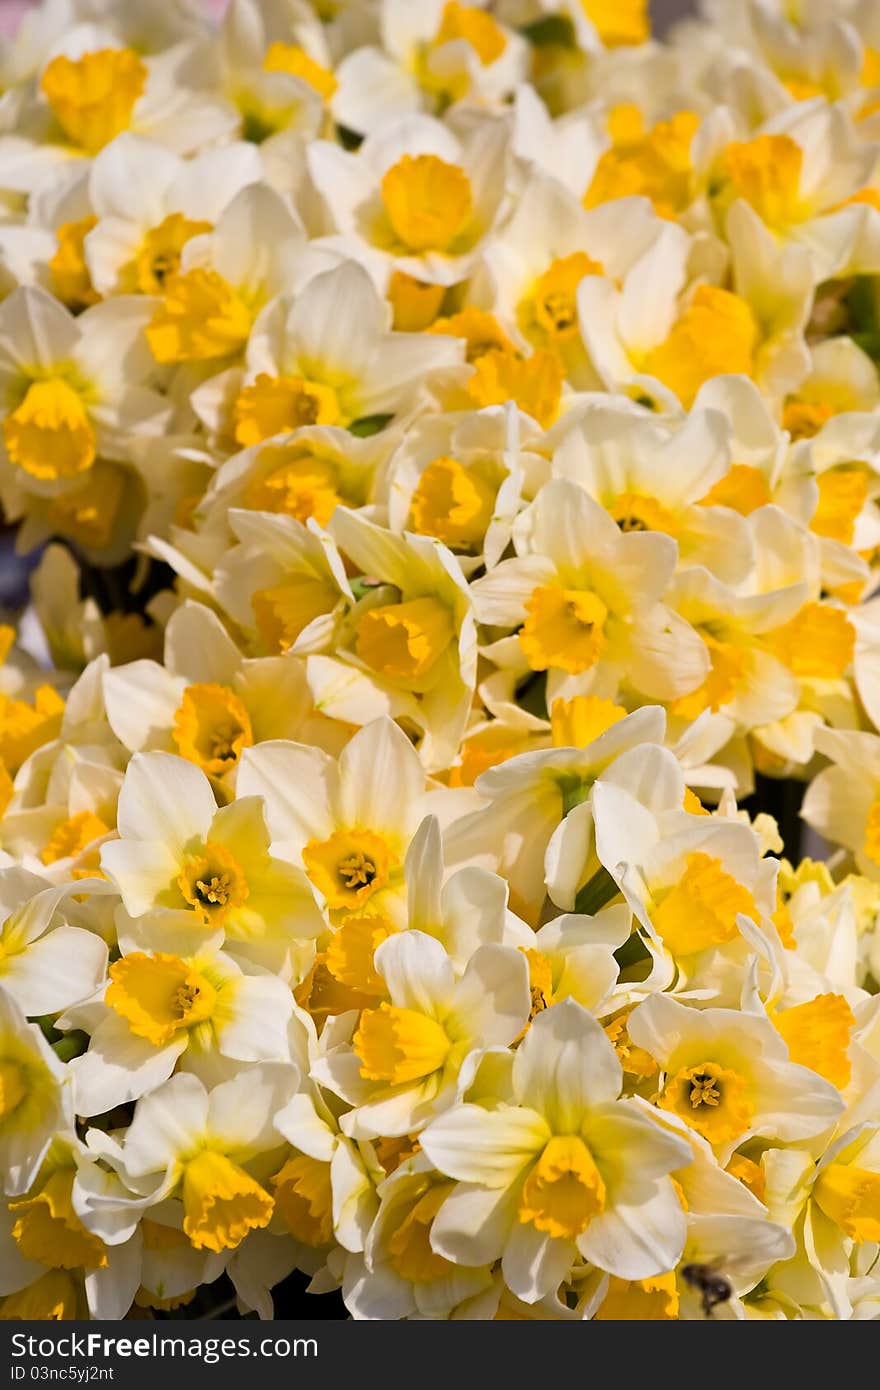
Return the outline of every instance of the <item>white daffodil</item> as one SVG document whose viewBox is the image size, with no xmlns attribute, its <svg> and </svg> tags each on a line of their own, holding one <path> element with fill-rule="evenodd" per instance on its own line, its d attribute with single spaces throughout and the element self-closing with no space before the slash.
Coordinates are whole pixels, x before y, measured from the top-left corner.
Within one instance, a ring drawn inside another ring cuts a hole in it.
<svg viewBox="0 0 880 1390">
<path fill-rule="evenodd" d="M 107 946 L 100 936 L 64 920 L 65 900 L 73 895 L 74 885 L 51 886 L 44 880 L 18 866 L 0 870 L 0 910 L 3 920 L 0 930 L 0 984 L 26 1016 L 35 1017 L 58 1013 L 92 994 L 104 980 L 107 961 Z M 76 891 L 83 891 L 83 883 L 75 884 Z"/>
<path fill-rule="evenodd" d="M 247 974 L 223 951 L 209 950 L 185 959 L 167 952 L 128 951 L 111 965 L 101 1021 L 93 1029 L 88 1050 L 71 1062 L 78 1112 L 83 1115 L 103 1114 L 148 1093 L 167 1080 L 174 1070 L 189 1070 L 207 1081 L 217 1081 L 236 1071 L 240 1063 L 284 1060 L 287 1052 L 286 1031 L 294 1003 L 287 984 L 269 974 Z"/>
<path fill-rule="evenodd" d="M 64 704 L 59 700 L 52 720 L 32 731 L 32 744 L 20 768 L 13 763 L 15 778 L 2 829 L 3 847 L 35 868 L 41 865 L 55 882 L 82 876 L 79 870 L 97 871 L 97 846 L 113 828 L 125 754 L 107 723 L 101 688 L 102 677 L 108 663 L 106 655 L 92 661 L 72 687 Z"/>
<path fill-rule="evenodd" d="M 461 124 L 461 135 L 449 124 L 415 115 L 385 123 L 366 138 L 355 154 L 320 140 L 310 146 L 307 155 L 310 175 L 327 208 L 334 227 L 354 254 L 390 275 L 394 270 L 428 284 L 450 285 L 466 278 L 504 206 L 510 132 L 507 120 L 501 115 Z"/>
<path fill-rule="evenodd" d="M 810 370 L 804 337 L 813 283 L 809 256 L 801 246 L 778 248 L 771 234 L 747 205 L 740 203 L 731 208 L 728 221 L 734 287 L 731 291 L 704 281 L 688 286 L 689 240 L 677 224 L 666 227 L 630 270 L 620 291 L 608 279 L 590 275 L 579 284 L 578 297 L 581 332 L 594 365 L 607 386 L 666 409 L 690 408 L 700 387 L 713 376 L 733 373 L 753 377 L 767 394 L 782 396 L 795 390 Z"/>
<path fill-rule="evenodd" d="M 155 1245 L 167 1250 L 176 1246 L 178 1268 L 166 1252 L 151 1261 L 146 1249 L 154 1223 L 149 1222 L 125 1242 L 103 1222 L 100 1236 L 88 1227 L 90 1195 L 96 1187 L 119 1183 L 116 1178 L 98 1168 L 95 1155 L 71 1133 L 57 1135 L 28 1190 L 5 1205 L 0 1221 L 0 1260 L 4 1270 L 0 1290 L 6 1296 L 2 1309 L 3 1318 L 76 1316 L 87 1308 L 91 1317 L 124 1317 L 141 1291 L 141 1275 L 147 1283 L 162 1269 L 162 1278 L 170 1277 L 169 1294 L 184 1294 L 210 1273 L 205 1257 L 195 1253 L 180 1233 L 158 1227 Z M 189 1277 L 190 1284 L 176 1284 L 175 1275 Z M 189 1254 L 180 1268 L 181 1244 Z"/>
<path fill-rule="evenodd" d="M 853 1317 L 853 1303 L 857 1295 L 858 1258 L 863 1252 L 873 1257 L 880 1232 L 877 1228 L 877 1193 L 880 1188 L 880 1141 L 871 1105 L 861 1107 L 861 1121 L 836 1135 L 818 1158 L 809 1148 L 768 1149 L 761 1160 L 766 1184 L 766 1200 L 772 1215 L 790 1226 L 798 1243 L 792 1258 L 775 1266 L 767 1278 L 768 1293 L 780 1293 L 815 1308 L 827 1307 L 832 1317 L 846 1319 Z"/>
<path fill-rule="evenodd" d="M 722 1007 L 701 1009 L 679 1003 L 668 995 L 654 994 L 632 1011 L 626 1024 L 630 1039 L 657 1061 L 664 1076 L 657 1100 L 660 1108 L 676 1114 L 710 1142 L 723 1163 L 751 1136 L 758 1135 L 790 1141 L 812 1137 L 831 1127 L 844 1108 L 838 1089 L 812 1071 L 789 1060 L 785 1041 L 767 1020 Z"/>
<path fill-rule="evenodd" d="M 697 687 L 705 677 L 709 658 L 705 646 L 691 627 L 662 603 L 676 560 L 676 546 L 668 535 L 621 532 L 609 515 L 578 486 L 566 479 L 553 479 L 542 488 L 534 502 L 516 519 L 513 536 L 518 558 L 503 561 L 472 587 L 478 621 L 503 630 L 517 627 L 522 670 L 548 671 L 548 697 L 593 693 L 614 696 L 623 681 L 649 698 L 674 699 Z"/>
<path fill-rule="evenodd" d="M 548 16 L 562 16 L 572 27 L 577 46 L 591 56 L 620 47 L 627 48 L 648 43 L 651 31 L 647 0 L 529 0 L 525 7 L 520 0 L 506 0 L 503 8 L 526 9 Z"/>
<path fill-rule="evenodd" d="M 324 527 L 338 504 L 355 508 L 374 502 L 385 489 L 385 476 L 391 454 L 400 439 L 396 427 L 380 429 L 376 434 L 361 438 L 340 426 L 316 425 L 298 427 L 291 433 L 266 443 L 252 445 L 231 456 L 217 469 L 197 509 L 202 525 L 202 535 L 215 531 L 227 539 L 230 533 L 229 516 L 230 510 L 256 510 L 286 515 L 304 523 L 311 518 Z"/>
<path fill-rule="evenodd" d="M 119 799 L 117 840 L 107 842 L 101 850 L 101 865 L 118 887 L 126 910 L 133 917 L 157 913 L 161 929 L 163 914 L 173 914 L 167 925 L 192 955 L 206 942 L 226 940 L 231 952 L 282 969 L 297 947 L 320 932 L 322 919 L 303 871 L 271 855 L 263 804 L 257 797 L 243 796 L 218 810 L 207 776 L 190 762 L 160 751 L 135 754 L 129 764 Z"/>
<path fill-rule="evenodd" d="M 164 366 L 187 364 L 191 371 L 190 386 L 240 361 L 259 311 L 288 286 L 303 264 L 305 236 L 299 220 L 282 197 L 264 183 L 245 185 L 220 214 L 214 227 L 184 241 L 178 269 L 158 286 L 161 299 L 150 299 L 151 314 L 144 333 L 154 360 Z"/>
<path fill-rule="evenodd" d="M 551 871 L 565 868 L 567 884 L 554 883 L 565 907 L 573 907 L 573 896 L 567 898 L 565 890 L 576 893 L 583 875 L 590 876 L 592 840 L 591 795 L 596 779 L 613 770 L 621 757 L 633 752 L 631 772 L 640 779 L 645 755 L 634 750 L 662 739 L 666 727 L 662 709 L 647 706 L 628 716 L 609 701 L 602 701 L 582 747 L 565 747 L 529 752 L 508 758 L 500 767 L 490 769 L 477 779 L 476 790 L 490 803 L 452 822 L 445 835 L 447 856 L 452 864 L 478 858 L 503 875 L 510 884 L 514 909 L 532 923 L 537 924 Z M 555 854 L 549 864 L 550 846 L 556 844 L 568 818 L 576 813 L 580 833 L 570 846 L 577 863 Z M 685 782 L 673 786 L 673 804 L 681 804 Z M 666 795 L 666 780 L 661 784 Z"/>
<path fill-rule="evenodd" d="M 131 46 L 101 21 L 103 15 L 54 20 L 60 27 L 39 54 L 35 79 L 22 89 L 15 134 L 5 134 L 0 145 L 0 187 L 10 192 L 29 193 L 39 188 L 44 179 L 68 177 L 123 131 L 130 131 L 155 139 L 183 156 L 232 135 L 236 118 L 223 101 L 200 86 L 196 50 L 187 42 L 172 45 L 162 52 L 143 54 L 143 30 Z"/>
<path fill-rule="evenodd" d="M 324 122 L 326 106 L 337 86 L 321 22 L 309 6 L 268 4 L 258 0 L 235 0 L 225 9 L 216 44 L 205 44 L 201 57 L 209 67 L 206 79 L 216 85 L 238 117 L 242 138 L 260 147 L 262 158 L 269 166 L 289 160 L 300 153 L 301 142 L 318 134 Z"/>
<path fill-rule="evenodd" d="M 166 280 L 179 270 L 182 248 L 191 237 L 208 233 L 241 189 L 260 180 L 263 169 L 255 147 L 242 143 L 202 152 L 186 162 L 160 143 L 124 132 L 98 153 L 89 171 L 88 192 L 91 214 L 82 244 L 82 254 L 92 285 L 99 295 L 118 293 L 162 294 Z M 72 230 L 58 234 L 62 244 L 73 235 Z"/>
<path fill-rule="evenodd" d="M 526 73 L 528 48 L 520 35 L 494 18 L 487 3 L 461 4 L 451 0 L 429 0 L 415 8 L 404 0 L 382 0 L 378 8 L 379 46 L 358 47 L 343 60 L 336 73 L 339 85 L 332 102 L 333 115 L 344 127 L 366 135 L 393 118 L 397 120 L 421 109 L 440 110 L 454 102 L 467 101 L 469 105 L 500 107 Z"/>
<path fill-rule="evenodd" d="M 816 284 L 844 274 L 876 273 L 880 257 L 880 209 L 856 198 L 871 180 L 875 162 L 874 150 L 861 139 L 855 125 L 842 108 L 820 100 L 798 103 L 780 112 L 743 141 L 728 145 L 720 157 L 720 199 L 742 199 L 782 243 L 794 242 L 808 249 Z"/>
<path fill-rule="evenodd" d="M 231 379 L 223 382 L 223 395 L 231 394 L 228 416 L 223 419 L 212 397 L 218 383 L 198 391 L 193 404 L 212 429 L 224 428 L 241 445 L 255 445 L 273 436 L 308 425 L 350 425 L 376 418 L 378 424 L 417 405 L 433 375 L 461 362 L 461 346 L 444 336 L 390 332 L 391 309 L 379 294 L 366 270 L 351 259 L 313 277 L 296 295 L 283 295 L 268 307 L 254 325 L 248 345 L 243 376 L 230 394 Z"/>
<path fill-rule="evenodd" d="M 341 557 L 331 537 L 310 520 L 307 525 L 288 515 L 235 509 L 229 516 L 229 523 L 239 541 L 218 563 L 212 575 L 212 596 L 246 636 L 253 651 L 259 655 L 321 651 L 333 645 L 347 604 L 353 603 L 353 596 Z"/>
<path fill-rule="evenodd" d="M 217 787 L 231 787 L 243 749 L 270 738 L 303 737 L 304 741 L 341 746 L 346 735 L 314 712 L 303 663 L 288 655 L 245 660 L 215 612 L 190 600 L 175 611 L 166 627 L 164 664 L 144 659 L 109 669 L 104 676 L 104 695 L 109 723 L 119 738 L 132 752 L 155 748 L 177 753 L 202 769 Z"/>
<path fill-rule="evenodd" d="M 275 1116 L 275 1126 L 294 1149 L 272 1180 L 278 1213 L 290 1234 L 311 1252 L 338 1242 L 344 1250 L 357 1253 L 363 1250 L 379 1206 L 375 1186 L 377 1166 L 366 1158 L 366 1150 L 342 1133 L 333 1110 L 318 1086 L 309 1080 Z M 306 1019 L 302 1031 L 307 1036 L 306 1067 L 320 1054 L 311 1019 Z"/>
<path fill-rule="evenodd" d="M 762 861 L 756 835 L 746 826 L 657 804 L 653 809 L 629 790 L 608 780 L 596 784 L 592 797 L 596 855 L 623 893 L 646 935 L 645 946 L 654 962 L 657 979 L 652 976 L 645 988 L 666 988 L 677 976 L 679 984 L 689 982 L 692 974 L 704 966 L 701 983 L 710 978 L 715 991 L 725 989 L 725 956 L 731 952 L 735 961 L 734 991 L 751 948 L 741 933 L 739 918 L 759 923 L 776 910 L 774 861 Z M 704 952 L 710 952 L 711 967 L 705 968 Z"/>
<path fill-rule="evenodd" d="M 534 422 L 511 404 L 504 407 L 489 407 L 483 411 L 421 416 L 407 432 L 389 462 L 387 491 L 390 529 L 434 536 L 457 554 L 464 573 L 470 574 L 483 563 L 490 569 L 499 561 L 509 539 L 522 494 L 532 496 L 548 471 L 546 460 L 540 452 L 541 435 Z"/>
<path fill-rule="evenodd" d="M 478 1063 L 487 1048 L 504 1048 L 521 1032 L 529 1016 L 528 968 L 523 953 L 501 945 L 480 946 L 457 982 L 453 965 L 438 940 L 412 929 L 390 936 L 375 952 L 374 968 L 386 981 L 389 999 L 348 1018 L 351 1031 L 350 1041 L 338 1041 L 312 1067 L 313 1078 L 353 1107 L 340 1121 L 342 1131 L 359 1140 L 416 1133 L 440 1111 L 458 1101 L 474 1079 Z"/>
<path fill-rule="evenodd" d="M 454 555 L 435 537 L 406 533 L 399 537 L 360 514 L 339 506 L 328 527 L 341 552 L 360 570 L 360 600 L 345 616 L 336 647 L 337 656 L 363 674 L 384 699 L 384 712 L 411 720 L 423 734 L 419 753 L 428 770 L 446 769 L 452 761 L 467 720 L 476 678 L 476 635 L 470 592 Z M 323 698 L 320 706 L 330 717 L 351 718 L 350 714 Z"/>
<path fill-rule="evenodd" d="M 736 583 L 746 577 L 753 564 L 753 541 L 744 519 L 729 507 L 711 504 L 712 490 L 722 481 L 731 463 L 728 421 L 719 412 L 694 410 L 683 424 L 674 427 L 626 408 L 596 406 L 586 413 L 563 420 L 552 462 L 553 475 L 578 483 L 607 510 L 622 531 L 654 531 L 673 536 L 678 545 L 680 567 L 702 564 L 727 582 Z"/>
<path fill-rule="evenodd" d="M 741 1319 L 745 1316 L 741 1300 L 751 1292 L 775 1262 L 793 1253 L 795 1243 L 786 1225 L 773 1221 L 753 1188 L 760 1188 L 761 1169 L 750 1160 L 735 1156 L 726 1170 L 721 1168 L 709 1144 L 676 1115 L 669 1112 L 661 1114 L 637 1098 L 636 1105 L 691 1146 L 690 1161 L 673 1173 L 686 1212 L 687 1236 L 677 1269 L 646 1280 L 627 1281 L 612 1277 L 599 1282 L 587 1281 L 587 1293 L 596 1320 L 697 1320 L 707 1317 L 697 1269 L 725 1280 L 731 1294 L 713 1310 L 713 1316 Z"/>
<path fill-rule="evenodd" d="M 218 1253 L 236 1248 L 251 1230 L 265 1228 L 272 1217 L 275 1202 L 265 1186 L 283 1143 L 273 1120 L 297 1087 L 298 1071 L 291 1063 L 259 1063 L 208 1090 L 195 1076 L 179 1074 L 139 1101 L 117 1160 L 120 1176 L 141 1198 L 132 1198 L 135 1207 L 172 1199 L 182 1205 L 182 1231 L 194 1248 Z"/>
<path fill-rule="evenodd" d="M 625 1279 L 641 1279 L 672 1269 L 681 1254 L 685 1237 L 685 1216 L 668 1174 L 690 1160 L 690 1148 L 620 1096 L 623 1075 L 613 1049 L 599 1025 L 580 1006 L 569 1000 L 544 1012 L 532 1024 L 513 1061 L 513 1101 L 493 1108 L 464 1103 L 434 1121 L 421 1135 L 422 1148 L 441 1173 L 457 1181 L 431 1226 L 432 1249 L 457 1263 L 474 1266 L 501 1259 L 505 1282 L 516 1296 L 530 1304 L 554 1290 L 579 1254 L 601 1269 Z"/>
<path fill-rule="evenodd" d="M 355 1319 L 448 1318 L 453 1309 L 491 1288 L 491 1275 L 488 1268 L 470 1269 L 438 1255 L 430 1244 L 432 1222 L 455 1185 L 436 1173 L 426 1158 L 417 1155 L 399 1165 L 379 1187 L 380 1205 L 368 1239 L 362 1261 L 347 1260 L 342 1292 L 348 1310 Z"/>
<path fill-rule="evenodd" d="M 46 519 L 64 533 L 76 535 L 76 513 L 94 505 L 99 495 L 106 514 L 78 537 L 99 546 L 102 536 L 108 535 L 125 490 L 124 469 L 107 461 L 128 459 L 130 431 L 158 434 L 168 419 L 168 405 L 150 386 L 153 367 L 142 334 L 150 309 L 135 298 L 121 297 L 111 304 L 99 304 L 76 318 L 38 287 L 22 287 L 0 304 L 0 384 L 4 406 L 1 488 L 8 515 L 20 516 L 27 510 L 29 495 L 47 498 Z"/>
<path fill-rule="evenodd" d="M 73 1128 L 73 1114 L 70 1081 L 66 1068 L 49 1046 L 37 1025 L 28 1023 L 12 995 L 0 985 L 0 1155 L 2 1159 L 3 1191 L 14 1196 L 27 1190 L 43 1159 L 56 1132 Z"/>
<path fill-rule="evenodd" d="M 375 721 L 354 735 L 336 760 L 314 747 L 274 740 L 243 751 L 238 774 L 238 796 L 264 798 L 274 851 L 303 869 L 331 914 L 359 912 L 396 914 L 406 892 L 402 868 L 408 845 L 431 801 L 426 796 L 425 772 L 409 740 L 388 718 Z M 388 786 L 394 786 L 394 797 L 387 796 Z"/>
<path fill-rule="evenodd" d="M 594 388 L 599 382 L 585 352 L 578 321 L 577 288 L 585 276 L 606 276 L 618 284 L 648 248 L 663 225 L 645 200 L 629 199 L 586 211 L 579 199 L 554 178 L 535 169 L 517 200 L 516 209 L 504 226 L 503 234 L 488 241 L 472 286 L 474 301 L 495 312 L 503 324 L 529 345 L 552 353 L 562 361 L 568 381 L 582 389 Z"/>
</svg>

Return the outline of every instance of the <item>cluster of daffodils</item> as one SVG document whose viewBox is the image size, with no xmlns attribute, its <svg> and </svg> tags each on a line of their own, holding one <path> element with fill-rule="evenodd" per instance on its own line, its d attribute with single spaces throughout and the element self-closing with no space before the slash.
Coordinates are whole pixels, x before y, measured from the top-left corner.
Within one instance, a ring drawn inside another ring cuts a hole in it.
<svg viewBox="0 0 880 1390">
<path fill-rule="evenodd" d="M 712 0 L 666 44 L 651 40 L 645 0 L 233 0 L 219 30 L 181 0 L 44 0 L 0 52 L 0 503 L 35 566 L 23 620 L 0 629 L 0 1319 L 184 1316 L 232 1285 L 240 1312 L 273 1317 L 273 1289 L 296 1269 L 362 1319 L 874 1319 L 880 1317 L 880 24 L 875 0 Z M 798 859 L 751 796 L 770 776 L 802 783 L 804 820 L 831 845 L 828 859 Z"/>
</svg>

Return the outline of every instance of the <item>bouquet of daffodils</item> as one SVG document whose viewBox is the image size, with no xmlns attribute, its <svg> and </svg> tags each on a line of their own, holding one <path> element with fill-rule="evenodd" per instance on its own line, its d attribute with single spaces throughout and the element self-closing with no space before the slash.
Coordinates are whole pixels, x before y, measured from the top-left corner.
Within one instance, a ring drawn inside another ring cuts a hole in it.
<svg viewBox="0 0 880 1390">
<path fill-rule="evenodd" d="M 44 0 L 0 51 L 0 501 L 34 567 L 23 621 L 0 632 L 0 1319 L 195 1317 L 216 1298 L 272 1318 L 274 1288 L 296 1270 L 359 1319 L 873 1319 L 880 1316 L 880 514 L 880 16 L 875 0 L 712 0 L 666 44 L 651 40 L 644 0 L 233 0 L 219 29 L 183 0 Z M 823 855 L 802 860 L 767 811 L 769 778 L 788 779 Z"/>
</svg>

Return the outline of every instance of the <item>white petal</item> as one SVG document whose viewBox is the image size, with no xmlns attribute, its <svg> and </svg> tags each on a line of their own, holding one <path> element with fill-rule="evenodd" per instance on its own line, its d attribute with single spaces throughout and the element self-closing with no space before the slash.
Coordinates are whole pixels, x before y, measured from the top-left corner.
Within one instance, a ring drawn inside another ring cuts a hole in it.
<svg viewBox="0 0 880 1390">
<path fill-rule="evenodd" d="M 461 1104 L 432 1122 L 419 1136 L 422 1148 L 440 1172 L 464 1182 L 495 1188 L 508 1188 L 526 1166 L 543 1150 L 551 1134 L 546 1122 L 537 1112 L 521 1107 L 502 1107 L 491 1111 L 475 1105 Z"/>
<path fill-rule="evenodd" d="M 187 1046 L 184 1038 L 161 1047 L 133 1034 L 125 1020 L 113 1013 L 104 1019 L 93 1034 L 88 1051 L 70 1062 L 77 1113 L 84 1116 L 104 1114 L 116 1106 L 136 1100 L 154 1090 L 169 1079 L 178 1059 Z"/>
<path fill-rule="evenodd" d="M 686 1232 L 685 1215 L 672 1184 L 668 1179 L 662 1179 L 655 1184 L 646 1187 L 644 1200 L 635 1205 L 618 1205 L 594 1218 L 577 1243 L 582 1254 L 600 1268 L 623 1279 L 642 1279 L 673 1269 L 682 1254 Z"/>
<path fill-rule="evenodd" d="M 375 967 L 386 981 L 392 1002 L 395 1006 L 414 1010 L 436 1017 L 443 1018 L 451 1002 L 455 983 L 452 964 L 442 946 L 436 939 L 416 930 L 408 930 L 391 936 L 381 943 L 374 955 Z"/>
<path fill-rule="evenodd" d="M 117 823 L 120 835 L 127 838 L 164 842 L 172 852 L 178 851 L 194 840 L 204 841 L 216 810 L 216 804 L 208 780 L 202 772 L 188 761 L 160 751 L 134 754 L 129 764 L 119 799 Z"/>
<path fill-rule="evenodd" d="M 539 1014 L 532 1023 L 516 1055 L 513 1072 L 514 1089 L 519 1101 L 545 1115 L 554 1134 L 576 1133 L 590 1108 L 617 1099 L 622 1085 L 622 1071 L 613 1047 L 601 1026 L 574 1000 L 566 1000 Z"/>
</svg>

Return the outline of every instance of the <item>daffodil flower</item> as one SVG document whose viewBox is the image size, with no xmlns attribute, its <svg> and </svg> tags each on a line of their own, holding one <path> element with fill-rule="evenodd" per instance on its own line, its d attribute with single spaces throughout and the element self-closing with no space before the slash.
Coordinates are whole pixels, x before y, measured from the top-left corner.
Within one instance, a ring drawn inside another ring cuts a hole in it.
<svg viewBox="0 0 880 1390">
<path fill-rule="evenodd" d="M 630 1038 L 657 1060 L 664 1075 L 657 1102 L 661 1108 L 679 1116 L 708 1140 L 723 1162 L 753 1134 L 790 1141 L 812 1137 L 831 1127 L 844 1108 L 837 1088 L 807 1068 L 789 1061 L 785 1041 L 767 1020 L 722 1008 L 694 1009 L 664 994 L 654 994 L 631 1013 L 627 1025 Z"/>
<path fill-rule="evenodd" d="M 492 1108 L 464 1103 L 434 1121 L 421 1136 L 422 1147 L 439 1170 L 457 1183 L 435 1219 L 430 1238 L 435 1252 L 471 1267 L 501 1259 L 506 1285 L 528 1304 L 553 1291 L 579 1254 L 600 1268 L 623 1279 L 643 1279 L 670 1270 L 679 1259 L 685 1241 L 685 1216 L 668 1174 L 690 1161 L 690 1147 L 651 1120 L 630 1101 L 620 1098 L 622 1073 L 612 1047 L 599 1025 L 576 1003 L 567 1000 L 537 1017 L 513 1059 L 513 1102 Z"/>
<path fill-rule="evenodd" d="M 341 1120 L 342 1131 L 358 1139 L 405 1135 L 419 1131 L 440 1110 L 456 1103 L 473 1079 L 480 1058 L 488 1047 L 505 1047 L 523 1028 L 529 1016 L 528 970 L 522 952 L 498 944 L 478 947 L 459 981 L 440 943 L 422 932 L 410 930 L 393 934 L 374 952 L 375 969 L 385 978 L 390 1001 L 363 1010 L 350 1039 L 327 1051 L 312 1067 L 312 1077 L 354 1107 Z"/>
<path fill-rule="evenodd" d="M 4 1192 L 14 1195 L 27 1190 L 57 1132 L 73 1126 L 72 1092 L 69 1074 L 36 1025 L 28 1023 L 12 996 L 0 986 L 0 1157 L 2 1161 Z"/>
<path fill-rule="evenodd" d="M 161 930 L 163 914 L 173 913 L 168 925 L 187 955 L 208 943 L 226 940 L 233 953 L 280 969 L 297 945 L 319 933 L 322 920 L 305 875 L 293 865 L 272 856 L 262 801 L 244 796 L 218 810 L 207 776 L 189 761 L 158 751 L 136 754 L 130 763 L 119 799 L 118 820 L 119 839 L 106 843 L 101 852 L 101 864 L 118 887 L 127 912 L 136 919 L 145 914 L 158 914 L 157 930 Z"/>
</svg>

